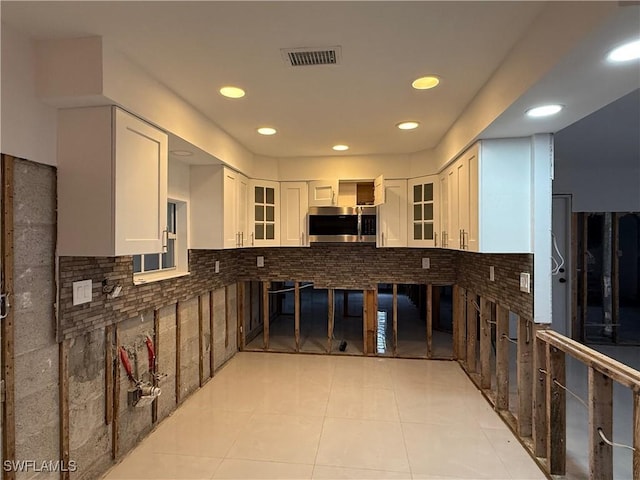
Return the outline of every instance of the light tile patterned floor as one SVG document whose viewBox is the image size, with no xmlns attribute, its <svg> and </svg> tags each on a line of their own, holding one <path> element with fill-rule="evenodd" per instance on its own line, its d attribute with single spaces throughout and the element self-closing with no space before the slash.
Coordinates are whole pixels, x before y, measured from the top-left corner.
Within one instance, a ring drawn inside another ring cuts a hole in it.
<svg viewBox="0 0 640 480">
<path fill-rule="evenodd" d="M 545 479 L 542 473 L 455 362 L 356 357 L 241 352 L 237 355 L 207 384 L 192 396 L 119 464 L 108 473 L 104 480 L 145 479 L 387 479 Z"/>
</svg>

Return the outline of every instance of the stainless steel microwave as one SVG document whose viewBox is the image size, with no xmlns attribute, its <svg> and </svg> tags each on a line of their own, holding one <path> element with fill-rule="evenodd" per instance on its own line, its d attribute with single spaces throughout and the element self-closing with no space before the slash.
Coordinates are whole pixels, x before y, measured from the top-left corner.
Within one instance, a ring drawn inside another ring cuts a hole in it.
<svg viewBox="0 0 640 480">
<path fill-rule="evenodd" d="M 309 242 L 352 243 L 376 243 L 377 215 L 376 207 L 346 207 L 328 206 L 326 207 L 310 207 L 309 212 Z"/>
</svg>

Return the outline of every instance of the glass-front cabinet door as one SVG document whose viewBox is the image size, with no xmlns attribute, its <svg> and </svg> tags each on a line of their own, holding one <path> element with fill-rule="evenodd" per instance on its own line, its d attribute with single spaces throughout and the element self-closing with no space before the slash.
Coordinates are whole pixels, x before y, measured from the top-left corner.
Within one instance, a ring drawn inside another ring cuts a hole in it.
<svg viewBox="0 0 640 480">
<path fill-rule="evenodd" d="M 250 210 L 252 216 L 251 221 L 252 231 L 250 237 L 250 246 L 275 246 L 279 245 L 279 234 L 280 226 L 279 222 L 280 210 L 279 200 L 280 198 L 279 186 L 278 182 L 274 182 L 261 180 L 251 180 L 252 207 Z"/>
<path fill-rule="evenodd" d="M 438 231 L 438 220 L 439 216 L 438 209 L 438 176 L 434 175 L 410 179 L 408 183 L 409 207 L 408 217 L 409 223 L 408 242 L 409 246 L 433 247 L 439 246 Z"/>
</svg>

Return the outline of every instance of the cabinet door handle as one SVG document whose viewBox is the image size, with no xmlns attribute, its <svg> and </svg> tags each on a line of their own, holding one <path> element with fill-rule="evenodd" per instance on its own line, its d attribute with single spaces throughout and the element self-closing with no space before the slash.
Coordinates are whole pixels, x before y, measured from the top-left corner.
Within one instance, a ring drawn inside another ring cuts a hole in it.
<svg viewBox="0 0 640 480">
<path fill-rule="evenodd" d="M 244 231 L 240 232 L 240 246 L 243 247 L 244 245 L 244 232 L 242 232 Z"/>
<path fill-rule="evenodd" d="M 335 205 L 335 193 L 332 189 L 332 192 L 331 205 Z"/>
<path fill-rule="evenodd" d="M 381 232 L 381 246 L 383 246 L 384 248 L 385 243 L 384 232 Z"/>
<path fill-rule="evenodd" d="M 251 245 L 254 246 L 254 234 L 252 231 L 251 236 Z"/>
<path fill-rule="evenodd" d="M 447 246 L 448 248 L 448 233 L 445 231 L 443 231 L 441 235 L 442 237 L 442 246 L 446 248 Z"/>
<path fill-rule="evenodd" d="M 434 232 L 434 246 L 437 247 L 438 245 L 437 236 L 437 232 Z"/>
</svg>

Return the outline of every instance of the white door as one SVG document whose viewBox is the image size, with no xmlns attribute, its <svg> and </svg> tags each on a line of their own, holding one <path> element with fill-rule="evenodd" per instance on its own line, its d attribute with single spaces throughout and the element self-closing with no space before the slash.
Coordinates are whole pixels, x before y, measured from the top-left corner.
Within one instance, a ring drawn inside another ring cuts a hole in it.
<svg viewBox="0 0 640 480">
<path fill-rule="evenodd" d="M 236 184 L 237 196 L 236 194 L 237 206 L 236 210 L 237 217 L 238 243 L 240 247 L 248 246 L 249 238 L 247 207 L 249 192 L 249 182 L 248 178 L 242 175 L 238 175 Z"/>
<path fill-rule="evenodd" d="M 223 224 L 224 226 L 224 248 L 236 248 L 240 246 L 240 239 L 238 229 L 238 221 L 237 215 L 238 211 L 237 202 L 238 198 L 237 191 L 237 175 L 234 171 L 224 168 L 223 188 L 224 194 L 224 203 L 223 201 L 224 210 L 223 214 L 224 218 Z"/>
<path fill-rule="evenodd" d="M 571 327 L 571 265 L 569 264 L 571 256 L 570 252 L 571 238 L 571 197 L 567 195 L 553 195 L 552 204 L 552 260 L 552 327 L 555 331 L 568 336 L 572 336 Z"/>
<path fill-rule="evenodd" d="M 250 208 L 249 212 L 250 234 L 250 246 L 278 246 L 280 239 L 280 200 L 279 183 L 265 180 L 250 180 Z"/>
<path fill-rule="evenodd" d="M 384 175 L 379 175 L 381 176 L 376 177 L 374 181 L 374 205 L 381 205 L 385 203 L 386 199 L 386 193 Z"/>
</svg>

